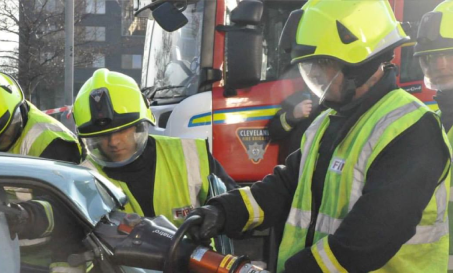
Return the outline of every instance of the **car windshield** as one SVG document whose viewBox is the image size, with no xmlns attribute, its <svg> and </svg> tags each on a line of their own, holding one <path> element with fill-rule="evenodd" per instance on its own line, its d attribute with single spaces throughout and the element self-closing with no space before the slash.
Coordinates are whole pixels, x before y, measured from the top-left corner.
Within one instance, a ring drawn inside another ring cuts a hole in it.
<svg viewBox="0 0 453 273">
<path fill-rule="evenodd" d="M 153 93 L 153 99 L 159 99 L 181 97 L 185 97 L 196 94 L 198 87 L 200 64 L 200 56 L 204 1 L 199 2 L 189 5 L 183 13 L 188 18 L 188 23 L 183 27 L 171 33 L 165 31 L 153 20 L 149 20 L 148 22 L 144 54 L 144 62 L 142 74 L 142 87 L 146 95 Z"/>
</svg>

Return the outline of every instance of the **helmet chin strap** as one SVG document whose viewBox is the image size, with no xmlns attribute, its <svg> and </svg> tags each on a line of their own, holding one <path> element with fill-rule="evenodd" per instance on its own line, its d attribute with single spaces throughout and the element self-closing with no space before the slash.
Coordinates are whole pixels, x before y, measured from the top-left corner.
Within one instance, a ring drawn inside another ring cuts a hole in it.
<svg viewBox="0 0 453 273">
<path fill-rule="evenodd" d="M 340 103 L 343 105 L 346 105 L 350 103 L 353 99 L 356 94 L 357 85 L 356 84 L 355 80 L 350 78 L 345 78 L 345 79 L 342 85 L 341 101 Z"/>
<path fill-rule="evenodd" d="M 325 100 L 322 103 L 326 106 L 333 109 L 338 111 L 339 110 L 353 101 L 354 95 L 355 97 L 357 87 L 354 79 L 348 78 L 345 77 L 341 87 L 342 92 L 341 93 L 341 97 L 339 102 L 336 102 Z"/>
</svg>

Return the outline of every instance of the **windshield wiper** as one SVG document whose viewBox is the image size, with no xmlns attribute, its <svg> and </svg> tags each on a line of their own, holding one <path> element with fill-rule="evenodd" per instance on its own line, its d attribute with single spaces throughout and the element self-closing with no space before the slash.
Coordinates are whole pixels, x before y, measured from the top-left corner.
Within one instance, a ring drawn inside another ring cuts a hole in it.
<svg viewBox="0 0 453 273">
<path fill-rule="evenodd" d="M 141 89 L 141 92 L 146 94 L 145 95 L 148 99 L 153 100 L 153 99 L 155 95 L 158 91 L 168 90 L 178 88 L 182 88 L 185 86 L 172 85 L 168 85 L 170 86 L 166 86 L 155 88 L 155 86 L 147 87 Z"/>
<path fill-rule="evenodd" d="M 159 97 L 159 99 L 171 99 L 176 98 L 187 97 L 184 95 L 176 95 L 174 96 L 169 96 L 163 97 Z"/>
</svg>

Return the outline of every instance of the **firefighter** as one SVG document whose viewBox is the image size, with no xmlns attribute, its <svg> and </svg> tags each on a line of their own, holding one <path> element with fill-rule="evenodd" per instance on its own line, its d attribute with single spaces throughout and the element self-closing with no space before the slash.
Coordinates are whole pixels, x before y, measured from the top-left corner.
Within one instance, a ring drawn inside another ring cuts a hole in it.
<svg viewBox="0 0 453 273">
<path fill-rule="evenodd" d="M 43 113 L 31 103 L 25 100 L 24 95 L 20 86 L 14 78 L 4 73 L 0 73 L 0 151 L 9 153 L 33 156 L 76 163 L 79 164 L 81 160 L 81 148 L 75 135 L 55 119 Z"/>
<path fill-rule="evenodd" d="M 426 14 L 422 18 L 418 33 L 417 41 L 414 52 L 414 56 L 418 58 L 420 65 L 425 76 L 425 84 L 429 89 L 437 90 L 437 94 L 434 98 L 438 104 L 440 119 L 447 133 L 451 145 L 453 145 L 453 64 L 453 1 L 449 0 L 442 3 L 436 7 L 433 11 Z M 453 270 L 453 246 L 450 244 L 450 257 L 449 270 Z M 453 203 L 449 202 L 449 216 L 450 222 L 453 218 Z M 453 227 L 450 223 L 450 234 Z"/>
<path fill-rule="evenodd" d="M 191 212 L 204 218 L 202 225 L 194 235 L 204 239 L 223 232 L 230 236 L 236 236 L 247 230 L 271 227 L 282 221 L 286 221 L 283 237 L 279 247 L 277 272 L 368 272 L 376 270 L 380 272 L 447 272 L 449 232 L 446 213 L 450 183 L 450 148 L 438 116 L 417 99 L 396 86 L 396 70 L 389 62 L 393 57 L 393 49 L 409 40 L 395 18 L 388 1 L 333 0 L 329 1 L 308 1 L 301 10 L 291 13 L 281 38 L 290 37 L 292 48 L 292 63 L 298 65 L 301 75 L 312 91 L 318 95 L 322 103 L 331 108 L 319 116 L 306 131 L 302 139 L 300 151 L 289 156 L 285 166 L 277 166 L 272 174 L 250 188 L 242 188 L 212 199 L 204 206 Z"/>
<path fill-rule="evenodd" d="M 87 160 L 82 164 L 97 170 L 122 189 L 129 199 L 126 209 L 127 212 L 134 212 L 143 216 L 152 217 L 159 215 L 164 215 L 176 225 L 180 225 L 190 210 L 205 203 L 209 189 L 208 175 L 212 172 L 224 181 L 227 187 L 231 189 L 235 187 L 235 183 L 225 172 L 220 164 L 210 155 L 206 141 L 198 139 L 182 139 L 148 134 L 149 128 L 155 121 L 147 102 L 135 81 L 130 77 L 117 72 L 112 72 L 106 69 L 98 69 L 93 75 L 82 87 L 77 96 L 74 105 L 74 117 L 77 128 L 78 134 L 87 150 Z"/>
<path fill-rule="evenodd" d="M 53 201 L 46 197 L 42 197 L 27 201 L 13 203 L 9 202 L 7 192 L 0 186 L 0 247 L 2 250 L 0 253 L 0 261 L 2 265 L 2 272 L 19 272 L 19 267 L 21 272 L 35 272 L 36 269 L 44 270 L 40 262 L 31 264 L 23 263 L 20 267 L 20 255 L 18 239 L 32 239 L 43 238 L 52 235 L 51 248 L 56 253 L 52 253 L 52 261 L 49 266 L 49 272 L 67 272 L 80 273 L 85 272 L 85 266 L 74 267 L 70 267 L 66 261 L 70 254 L 86 251 L 81 242 L 85 236 L 81 228 L 76 228 L 76 221 L 72 214 L 68 214 L 65 210 L 58 208 Z M 44 251 L 41 246 L 40 251 Z"/>
<path fill-rule="evenodd" d="M 25 100 L 23 92 L 17 81 L 9 75 L 4 73 L 0 73 L 0 151 L 17 154 L 40 157 L 56 160 L 66 161 L 78 164 L 81 162 L 81 147 L 75 135 L 55 119 L 43 113 L 31 103 Z M 61 254 L 67 252 L 61 249 L 62 245 L 47 243 L 45 247 L 51 251 L 51 268 L 56 266 L 61 267 L 62 263 L 67 257 Z M 37 265 L 48 266 L 47 257 L 40 257 L 35 251 L 22 256 L 22 262 L 36 266 Z M 40 223 L 48 217 L 45 210 L 39 208 L 43 203 L 37 200 L 26 202 L 23 206 L 34 207 L 35 216 L 33 219 Z M 41 238 L 30 229 L 39 230 L 35 225 L 23 223 L 24 235 L 19 236 L 22 240 L 31 238 L 27 233 L 31 232 L 32 239 Z M 54 238 L 59 237 L 60 243 L 67 238 L 52 235 Z M 43 237 L 50 235 L 50 233 L 44 233 Z M 66 245 L 64 249 L 69 249 Z"/>
<path fill-rule="evenodd" d="M 271 141 L 279 143 L 279 148 L 278 163 L 283 164 L 286 157 L 291 153 L 299 149 L 302 136 L 311 123 L 321 112 L 325 110 L 323 106 L 319 106 L 318 99 L 308 90 L 301 91 L 297 91 L 285 99 L 281 104 L 281 108 L 269 122 L 268 126 L 269 134 Z"/>
</svg>

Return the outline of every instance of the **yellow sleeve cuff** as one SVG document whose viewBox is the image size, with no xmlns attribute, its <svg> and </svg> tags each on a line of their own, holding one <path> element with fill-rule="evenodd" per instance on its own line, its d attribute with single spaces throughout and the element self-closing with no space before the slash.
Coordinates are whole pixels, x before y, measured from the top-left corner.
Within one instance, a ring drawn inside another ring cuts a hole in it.
<svg viewBox="0 0 453 273">
<path fill-rule="evenodd" d="M 288 131 L 292 130 L 293 127 L 288 124 L 286 120 L 286 112 L 285 112 L 280 115 L 280 121 L 284 130 L 288 132 Z"/>
<path fill-rule="evenodd" d="M 328 235 L 311 247 L 311 250 L 314 257 L 319 266 L 324 273 L 331 273 L 336 272 L 347 273 L 347 270 L 341 266 L 341 265 L 337 260 L 330 248 L 328 241 Z"/>
<path fill-rule="evenodd" d="M 247 209 L 249 216 L 249 218 L 247 222 L 242 231 L 244 231 L 252 229 L 262 224 L 262 223 L 264 219 L 264 212 L 256 201 L 251 192 L 250 187 L 245 187 L 239 189 L 242 199 Z"/>
</svg>

